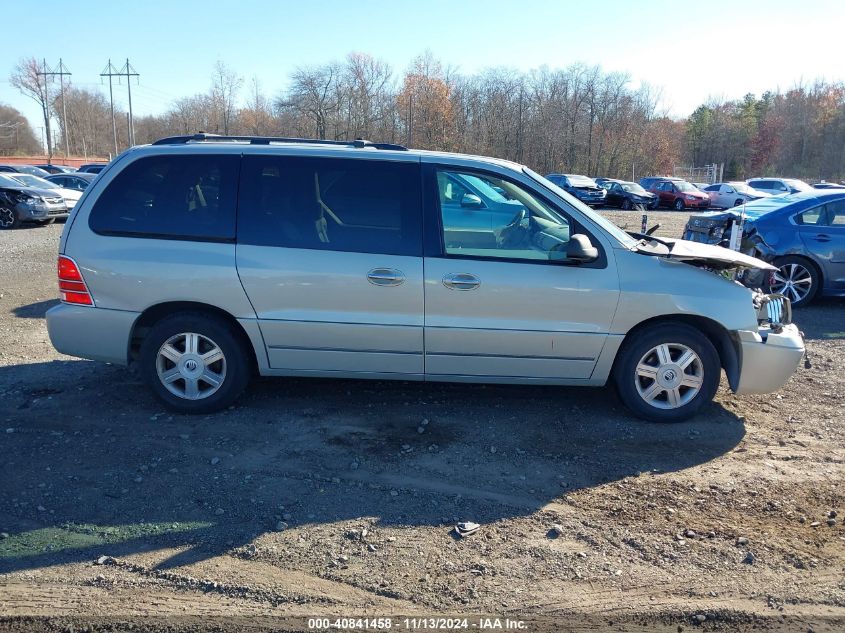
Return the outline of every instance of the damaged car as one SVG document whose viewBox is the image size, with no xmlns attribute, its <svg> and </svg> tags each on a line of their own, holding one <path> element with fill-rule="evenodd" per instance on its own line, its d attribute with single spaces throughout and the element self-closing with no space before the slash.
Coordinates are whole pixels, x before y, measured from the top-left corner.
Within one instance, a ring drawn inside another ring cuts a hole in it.
<svg viewBox="0 0 845 633">
<path fill-rule="evenodd" d="M 743 283 L 752 288 L 758 287 L 787 296 L 794 307 L 804 306 L 818 296 L 845 296 L 845 190 L 811 190 L 810 191 L 758 200 L 726 211 L 691 214 L 685 229 L 684 238 L 691 241 L 728 247 L 734 232 L 735 247 L 743 253 L 771 263 L 777 269 L 768 274 L 747 271 L 741 277 Z"/>
<path fill-rule="evenodd" d="M 715 246 L 627 233 L 558 186 L 524 166 L 503 160 L 408 149 L 393 144 L 200 135 L 170 138 L 123 152 L 91 185 L 73 211 L 60 241 L 57 273 L 61 302 L 46 313 L 51 343 L 64 354 L 134 367 L 167 408 L 196 415 L 227 408 L 240 395 L 253 375 L 535 385 L 616 386 L 622 400 L 638 417 L 671 423 L 689 418 L 711 403 L 723 373 L 736 393 L 767 393 L 783 387 L 804 355 L 803 339 L 792 321 L 788 298 L 753 292 L 729 278 L 732 269 L 772 270 L 764 261 Z"/>
</svg>

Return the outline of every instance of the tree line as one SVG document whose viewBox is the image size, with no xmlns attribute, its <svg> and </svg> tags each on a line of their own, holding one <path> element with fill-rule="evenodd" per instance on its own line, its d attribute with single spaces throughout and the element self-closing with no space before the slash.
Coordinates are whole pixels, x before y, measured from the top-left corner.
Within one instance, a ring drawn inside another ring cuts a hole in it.
<svg viewBox="0 0 845 633">
<path fill-rule="evenodd" d="M 135 117 L 135 142 L 146 143 L 162 137 L 202 131 L 221 134 L 290 136 L 338 140 L 360 138 L 429 149 L 495 156 L 524 163 L 544 174 L 552 171 L 627 178 L 672 173 L 676 166 L 725 163 L 725 178 L 742 178 L 769 173 L 817 179 L 845 178 L 845 84 L 822 82 L 735 101 L 709 101 L 684 120 L 668 117 L 660 108 L 660 91 L 646 85 L 634 88 L 628 74 L 603 71 L 600 67 L 578 64 L 559 69 L 543 67 L 527 72 L 492 67 L 475 74 L 461 74 L 428 53 L 416 57 L 404 73 L 397 74 L 387 63 L 364 53 L 351 53 L 344 60 L 295 69 L 289 77 L 286 90 L 268 96 L 257 77 L 248 81 L 222 62 L 216 62 L 208 91 L 174 100 L 162 114 Z M 49 110 L 59 129 L 52 139 L 55 148 L 64 148 L 66 137 L 72 154 L 108 156 L 114 149 L 110 103 L 101 93 L 70 85 L 62 96 L 52 93 Z M 44 93 L 41 76 L 28 72 L 36 60 L 22 60 L 11 76 L 12 84 L 36 100 Z M 128 146 L 126 114 L 118 108 L 115 115 L 119 150 Z M 15 111 L 0 108 L 0 152 L 12 152 L 3 124 Z M 32 144 L 17 146 L 19 152 L 32 151 Z"/>
</svg>

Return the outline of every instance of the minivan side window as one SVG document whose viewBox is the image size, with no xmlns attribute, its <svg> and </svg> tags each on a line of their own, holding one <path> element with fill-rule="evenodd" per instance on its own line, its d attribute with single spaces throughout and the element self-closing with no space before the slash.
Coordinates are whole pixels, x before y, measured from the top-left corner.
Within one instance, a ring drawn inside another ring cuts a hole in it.
<svg viewBox="0 0 845 633">
<path fill-rule="evenodd" d="M 505 259 L 509 260 L 548 261 L 566 263 L 566 250 L 572 231 L 571 221 L 527 189 L 518 184 L 493 175 L 450 169 L 438 169 L 436 180 L 444 250 L 446 256 Z M 459 181 L 471 194 L 470 198 L 456 199 L 449 195 L 449 183 Z"/>
<path fill-rule="evenodd" d="M 235 212 L 239 156 L 229 155 L 163 155 L 138 159 L 121 171 L 100 195 L 91 212 L 89 224 L 96 233 L 121 236 L 210 241 L 233 241 L 235 236 Z"/>
<path fill-rule="evenodd" d="M 240 185 L 237 241 L 242 244 L 396 255 L 422 256 L 421 177 L 419 163 L 333 158 L 310 158 L 262 155 L 246 155 L 243 160 Z"/>
</svg>

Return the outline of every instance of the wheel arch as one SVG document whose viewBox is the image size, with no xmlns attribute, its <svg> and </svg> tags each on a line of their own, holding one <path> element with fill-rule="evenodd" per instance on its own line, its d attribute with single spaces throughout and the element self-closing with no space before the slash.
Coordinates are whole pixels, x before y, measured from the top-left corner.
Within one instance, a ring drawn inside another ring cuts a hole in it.
<svg viewBox="0 0 845 633">
<path fill-rule="evenodd" d="M 219 307 L 199 302 L 183 301 L 173 301 L 156 304 L 145 309 L 135 321 L 129 339 L 128 360 L 131 365 L 138 360 L 142 341 L 153 326 L 162 319 L 175 314 L 189 312 L 215 316 L 228 323 L 245 346 L 253 369 L 258 367 L 255 348 L 247 332 L 234 316 Z"/>
<path fill-rule="evenodd" d="M 628 342 L 634 339 L 639 332 L 656 325 L 663 324 L 685 324 L 701 332 L 714 346 L 718 354 L 720 363 L 726 374 L 731 389 L 735 390 L 739 384 L 740 364 L 741 359 L 740 354 L 741 349 L 738 338 L 718 322 L 712 319 L 698 315 L 690 314 L 677 314 L 675 315 L 663 315 L 647 319 L 637 324 L 626 333 L 614 359 L 611 375 L 616 371 L 616 366 L 622 350 Z"/>
</svg>

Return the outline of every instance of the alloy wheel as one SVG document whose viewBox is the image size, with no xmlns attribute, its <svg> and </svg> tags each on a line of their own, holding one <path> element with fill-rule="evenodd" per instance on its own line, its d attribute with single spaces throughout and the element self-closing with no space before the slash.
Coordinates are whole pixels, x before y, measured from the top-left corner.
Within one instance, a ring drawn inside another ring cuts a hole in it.
<svg viewBox="0 0 845 633">
<path fill-rule="evenodd" d="M 772 274 L 772 280 L 770 284 L 770 288 L 772 292 L 782 294 L 788 298 L 793 303 L 798 303 L 806 299 L 812 290 L 813 280 L 811 272 L 803 265 L 796 263 L 790 263 L 782 266 Z"/>
<path fill-rule="evenodd" d="M 688 346 L 677 343 L 663 343 L 652 348 L 642 356 L 636 367 L 634 379 L 636 388 L 640 396 L 648 405 L 660 409 L 676 409 L 687 404 L 695 398 L 701 390 L 704 383 L 704 365 L 698 354 Z"/>
<path fill-rule="evenodd" d="M 6 229 L 10 228 L 14 225 L 15 221 L 15 213 L 13 210 L 6 207 L 0 207 L 0 228 Z"/>
<path fill-rule="evenodd" d="M 192 332 L 173 335 L 160 347 L 156 359 L 156 369 L 159 380 L 174 395 L 187 400 L 199 400 L 209 397 L 220 389 L 226 379 L 226 359 L 221 348 L 211 338 Z"/>
</svg>

